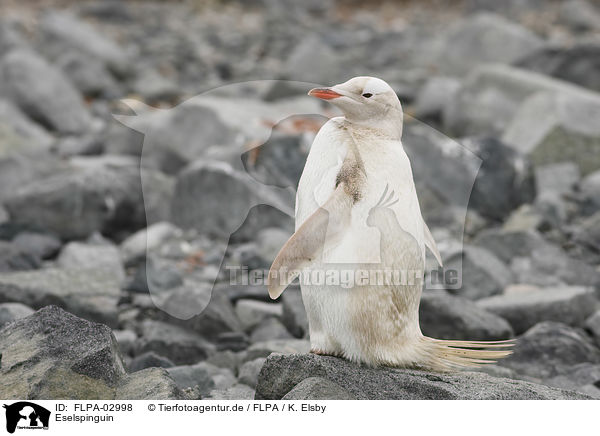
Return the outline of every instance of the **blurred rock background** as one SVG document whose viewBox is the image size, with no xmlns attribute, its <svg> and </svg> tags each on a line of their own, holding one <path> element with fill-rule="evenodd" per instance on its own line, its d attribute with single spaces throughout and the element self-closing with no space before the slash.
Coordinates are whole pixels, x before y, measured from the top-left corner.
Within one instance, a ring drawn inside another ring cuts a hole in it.
<svg viewBox="0 0 600 436">
<path fill-rule="evenodd" d="M 441 1 L 197 1 L 7 1 L 0 4 L 0 328 L 0 398 L 253 398 L 261 368 L 270 353 L 307 353 L 307 325 L 298 287 L 287 290 L 280 301 L 270 302 L 264 286 L 230 286 L 226 265 L 244 265 L 259 271 L 267 267 L 292 230 L 293 193 L 315 132 L 333 110 L 306 96 L 309 82 L 330 85 L 357 75 L 374 75 L 388 81 L 398 93 L 406 113 L 435 129 L 407 117 L 403 141 L 412 161 L 424 215 L 435 236 L 447 266 L 463 265 L 463 289 L 424 292 L 421 307 L 422 332 L 439 338 L 485 340 L 520 337 L 514 355 L 486 371 L 496 376 L 531 381 L 600 397 L 600 5 L 597 1 L 485 0 Z M 448 138 L 454 138 L 483 161 L 478 173 L 464 154 L 448 153 Z M 465 222 L 460 193 L 476 174 Z M 330 382 L 322 387 L 335 397 L 337 387 Z"/>
</svg>

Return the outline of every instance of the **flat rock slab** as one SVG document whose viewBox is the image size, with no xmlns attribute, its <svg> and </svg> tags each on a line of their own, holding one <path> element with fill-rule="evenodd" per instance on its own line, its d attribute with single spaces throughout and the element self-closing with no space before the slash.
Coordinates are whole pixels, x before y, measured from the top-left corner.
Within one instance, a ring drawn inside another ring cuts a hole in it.
<svg viewBox="0 0 600 436">
<path fill-rule="evenodd" d="M 301 392 L 315 392 L 315 389 L 306 389 L 302 386 L 298 387 L 304 380 L 317 377 L 329 381 L 322 387 L 335 386 L 329 397 L 322 389 L 318 390 L 320 399 L 346 399 L 351 398 L 369 400 L 413 400 L 436 399 L 474 400 L 543 399 L 589 399 L 585 395 L 518 380 L 497 378 L 481 373 L 471 372 L 449 373 L 434 373 L 415 370 L 384 368 L 372 368 L 361 366 L 339 358 L 309 354 L 284 355 L 272 354 L 268 358 L 259 375 L 255 399 L 277 400 L 285 397 L 291 390 L 295 391 L 286 398 L 307 399 L 311 398 L 298 398 Z M 336 398 L 341 391 L 344 397 Z"/>
</svg>

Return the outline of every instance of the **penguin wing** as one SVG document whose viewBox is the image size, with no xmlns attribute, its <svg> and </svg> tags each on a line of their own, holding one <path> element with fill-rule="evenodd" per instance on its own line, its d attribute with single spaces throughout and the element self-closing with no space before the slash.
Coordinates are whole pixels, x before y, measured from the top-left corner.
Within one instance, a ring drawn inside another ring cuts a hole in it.
<svg viewBox="0 0 600 436">
<path fill-rule="evenodd" d="M 440 253 L 438 249 L 435 241 L 432 234 L 425 221 L 423 221 L 424 237 L 426 246 L 434 256 L 440 266 L 444 266 L 443 265 Z"/>
<path fill-rule="evenodd" d="M 328 242 L 338 240 L 350 226 L 350 222 L 353 200 L 345 188 L 345 183 L 340 183 L 325 203 L 314 212 L 297 230 L 284 245 L 273 262 L 268 275 L 268 292 L 272 299 L 278 298 L 288 285 L 300 274 L 300 270 L 306 267 L 321 255 L 327 237 Z"/>
</svg>

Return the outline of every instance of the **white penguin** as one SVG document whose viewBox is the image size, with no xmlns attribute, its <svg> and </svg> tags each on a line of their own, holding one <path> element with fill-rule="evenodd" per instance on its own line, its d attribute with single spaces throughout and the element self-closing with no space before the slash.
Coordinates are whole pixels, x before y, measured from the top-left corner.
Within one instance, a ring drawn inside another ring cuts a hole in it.
<svg viewBox="0 0 600 436">
<path fill-rule="evenodd" d="M 357 77 L 333 87 L 312 89 L 308 95 L 329 101 L 342 111 L 343 116 L 330 119 L 319 131 L 311 148 L 298 188 L 296 202 L 296 231 L 277 255 L 269 273 L 269 295 L 275 300 L 299 274 L 303 301 L 308 315 L 311 353 L 337 356 L 374 366 L 409 367 L 444 371 L 490 363 L 509 354 L 513 341 L 478 342 L 439 340 L 424 336 L 420 330 L 418 314 L 425 262 L 425 247 L 429 248 L 441 265 L 441 259 L 432 236 L 422 217 L 413 179 L 411 165 L 401 142 L 403 115 L 399 100 L 392 88 L 381 79 L 370 77 Z M 361 270 L 394 271 L 404 273 L 402 281 L 385 276 L 377 282 L 363 274 L 361 280 L 345 287 L 331 278 L 349 269 L 355 272 Z"/>
</svg>

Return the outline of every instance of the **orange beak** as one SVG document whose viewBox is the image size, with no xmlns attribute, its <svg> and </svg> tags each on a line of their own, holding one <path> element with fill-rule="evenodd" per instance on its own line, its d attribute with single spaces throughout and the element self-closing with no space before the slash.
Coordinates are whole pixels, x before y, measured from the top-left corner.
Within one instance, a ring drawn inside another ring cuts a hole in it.
<svg viewBox="0 0 600 436">
<path fill-rule="evenodd" d="M 313 96 L 324 100 L 329 100 L 337 98 L 342 96 L 342 95 L 328 88 L 313 88 L 315 89 L 311 89 L 308 93 L 309 96 Z"/>
</svg>

